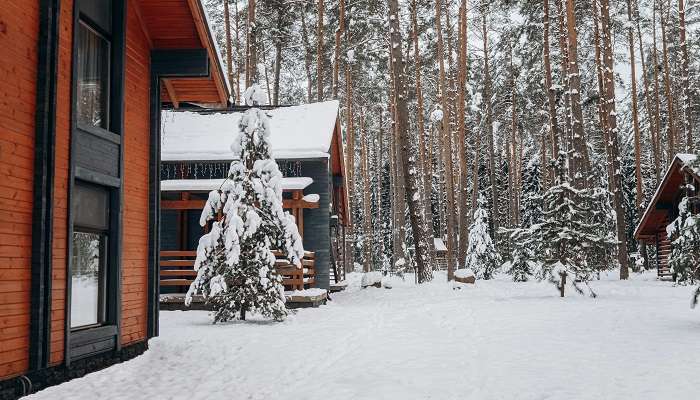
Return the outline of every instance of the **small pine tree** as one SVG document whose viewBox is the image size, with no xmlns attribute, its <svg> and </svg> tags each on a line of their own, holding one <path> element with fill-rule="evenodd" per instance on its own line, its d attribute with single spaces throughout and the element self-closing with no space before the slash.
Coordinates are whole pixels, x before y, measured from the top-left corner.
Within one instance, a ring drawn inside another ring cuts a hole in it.
<svg viewBox="0 0 700 400">
<path fill-rule="evenodd" d="M 514 241 L 514 248 L 511 255 L 511 259 L 506 272 L 512 276 L 513 281 L 518 282 L 527 282 L 534 273 L 535 267 L 533 261 L 534 255 L 530 248 L 527 247 L 518 242 Z M 515 239 L 512 235 L 511 239 Z M 528 229 L 523 231 L 529 231 Z"/>
<path fill-rule="evenodd" d="M 300 267 L 300 261 L 303 256 L 303 248 L 294 218 L 282 208 L 281 172 L 271 155 L 269 142 L 270 126 L 268 118 L 264 112 L 257 108 L 251 108 L 244 113 L 239 122 L 239 133 L 231 146 L 234 156 L 229 171 L 228 179 L 220 190 L 211 192 L 199 223 L 203 226 L 215 218 L 217 213 L 221 213 L 221 220 L 212 222 L 212 229 L 200 239 L 195 266 L 198 274 L 187 293 L 186 304 L 190 304 L 194 293 L 201 292 L 213 308 L 214 322 L 224 322 L 235 319 L 245 320 L 247 312 L 254 312 L 276 320 L 282 320 L 287 314 L 282 278 L 275 272 L 275 256 L 272 249 L 279 249 L 293 263 Z M 246 104 L 253 106 L 260 104 L 262 95 L 256 84 L 245 92 Z"/>
<path fill-rule="evenodd" d="M 465 267 L 473 270 L 477 278 L 488 280 L 492 278 L 497 271 L 500 265 L 500 257 L 494 245 L 491 237 L 489 233 L 489 217 L 486 208 L 486 199 L 481 195 L 478 200 L 478 206 L 474 213 L 473 222 L 469 229 L 469 234 L 467 254 L 465 262 Z"/>
<path fill-rule="evenodd" d="M 542 249 L 538 253 L 541 267 L 538 278 L 548 280 L 557 285 L 563 298 L 567 278 L 569 278 L 576 291 L 583 294 L 583 290 L 578 284 L 583 283 L 588 287 L 590 295 L 596 297 L 588 285 L 597 269 L 592 261 L 593 257 L 601 253 L 609 254 L 611 247 L 616 244 L 610 234 L 601 235 L 598 227 L 594 220 L 598 212 L 600 200 L 596 191 L 589 189 L 578 190 L 570 185 L 566 155 L 561 153 L 555 164 L 555 184 L 545 192 L 543 200 L 544 205 L 543 222 L 537 226 L 537 233 L 542 239 Z"/>
<path fill-rule="evenodd" d="M 521 227 L 527 228 L 541 221 L 542 215 L 542 198 L 540 178 L 541 177 L 539 155 L 535 154 L 529 160 L 522 173 L 521 215 Z"/>
<path fill-rule="evenodd" d="M 693 284 L 700 279 L 700 216 L 691 214 L 691 201 L 694 198 L 686 197 L 681 200 L 679 207 L 679 216 L 669 225 L 669 238 L 672 239 L 669 262 L 676 284 Z"/>
</svg>

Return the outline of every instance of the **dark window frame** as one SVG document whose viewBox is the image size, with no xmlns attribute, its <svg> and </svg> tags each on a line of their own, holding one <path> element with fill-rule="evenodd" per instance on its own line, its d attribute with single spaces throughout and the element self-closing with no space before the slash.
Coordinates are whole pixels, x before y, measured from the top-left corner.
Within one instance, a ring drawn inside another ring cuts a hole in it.
<svg viewBox="0 0 700 400">
<path fill-rule="evenodd" d="M 112 50 L 113 46 L 111 36 L 93 22 L 87 16 L 81 15 L 77 20 L 77 26 L 75 30 L 79 35 L 80 28 L 84 27 L 92 33 L 105 41 L 107 45 L 107 62 L 105 66 L 107 70 L 102 73 L 107 79 L 106 91 L 104 101 L 104 112 L 106 120 L 105 124 L 106 128 L 94 125 L 85 125 L 81 123 L 79 118 L 76 118 L 76 127 L 81 130 L 91 133 L 109 133 L 114 134 L 110 125 L 112 121 L 111 114 L 111 102 L 112 76 L 112 61 L 113 57 Z M 76 77 L 79 75 L 77 65 L 76 67 Z M 79 48 L 76 44 L 75 49 Z"/>
<path fill-rule="evenodd" d="M 108 239 L 105 244 L 105 282 L 104 321 L 101 325 L 71 328 L 71 273 L 66 273 L 65 342 L 64 364 L 70 366 L 71 361 L 101 353 L 121 350 L 121 270 L 123 194 L 122 180 L 124 168 L 122 137 L 124 130 L 124 100 L 126 8 L 127 0 L 75 0 L 73 5 L 71 103 L 71 140 L 68 203 L 67 262 L 72 263 L 73 233 L 84 229 L 74 224 L 75 213 L 72 206 L 75 195 L 74 190 L 76 185 L 85 183 L 100 186 L 108 191 L 110 205 Z M 78 33 L 82 23 L 109 40 L 109 92 L 106 110 L 108 115 L 106 129 L 78 124 L 77 107 Z"/>
</svg>

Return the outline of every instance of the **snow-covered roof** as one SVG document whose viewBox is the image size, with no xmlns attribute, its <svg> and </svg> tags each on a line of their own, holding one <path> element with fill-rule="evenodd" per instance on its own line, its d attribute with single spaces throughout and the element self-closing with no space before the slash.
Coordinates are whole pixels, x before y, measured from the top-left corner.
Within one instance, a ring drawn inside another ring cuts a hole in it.
<svg viewBox="0 0 700 400">
<path fill-rule="evenodd" d="M 681 153 L 676 155 L 679 159 L 685 163 L 689 163 L 695 161 L 697 158 L 698 157 L 694 154 Z"/>
<path fill-rule="evenodd" d="M 434 238 L 434 246 L 436 251 L 447 251 L 447 248 L 444 242 L 441 238 Z"/>
<path fill-rule="evenodd" d="M 186 111 L 162 111 L 162 136 L 161 159 L 165 161 L 193 161 L 228 160 L 232 158 L 232 153 L 229 147 L 238 131 L 238 122 L 243 113 L 230 111 L 210 113 L 201 113 Z M 338 115 L 339 102 L 334 100 L 289 107 L 281 107 L 268 111 L 271 125 L 271 149 L 275 159 L 328 158 Z"/>
<path fill-rule="evenodd" d="M 165 180 L 161 181 L 161 191 L 206 191 L 206 192 L 220 188 L 224 181 L 224 179 L 185 179 L 183 180 Z M 287 178 L 282 178 L 281 185 L 283 190 L 302 190 L 309 186 L 313 183 L 313 179 L 309 177 L 289 177 Z"/>
</svg>

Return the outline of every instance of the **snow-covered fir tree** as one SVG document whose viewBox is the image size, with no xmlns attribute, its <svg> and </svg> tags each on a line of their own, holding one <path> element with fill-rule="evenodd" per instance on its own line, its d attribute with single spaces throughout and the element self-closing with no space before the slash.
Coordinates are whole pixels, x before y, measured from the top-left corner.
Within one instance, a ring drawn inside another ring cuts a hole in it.
<svg viewBox="0 0 700 400">
<path fill-rule="evenodd" d="M 246 313 L 258 313 L 267 318 L 282 320 L 287 314 L 282 278 L 275 271 L 275 250 L 280 250 L 289 261 L 299 266 L 303 253 L 302 243 L 294 218 L 282 208 L 281 172 L 271 155 L 269 142 L 270 123 L 266 113 L 258 108 L 251 108 L 244 113 L 239 122 L 239 132 L 230 146 L 235 159 L 230 166 L 228 178 L 219 190 L 211 192 L 200 220 L 202 226 L 215 219 L 218 212 L 222 215 L 219 221 L 213 221 L 211 230 L 200 239 L 195 267 L 198 273 L 187 294 L 186 302 L 189 306 L 194 294 L 201 292 L 212 306 L 215 323 L 246 318 Z M 263 95 L 258 86 L 254 85 L 245 92 L 246 104 L 255 106 L 263 103 Z"/>
<path fill-rule="evenodd" d="M 473 222 L 469 229 L 469 234 L 467 256 L 465 262 L 465 268 L 471 269 L 479 279 L 491 279 L 497 271 L 500 265 L 500 257 L 495 247 L 489 232 L 489 217 L 486 208 L 486 204 L 487 200 L 482 196 L 478 199 L 478 208 L 474 211 Z"/>
<path fill-rule="evenodd" d="M 600 203 L 599 194 L 593 189 L 576 189 L 570 184 L 568 170 L 568 161 L 562 152 L 555 163 L 555 183 L 544 194 L 543 199 L 544 207 L 543 222 L 536 226 L 536 234 L 540 236 L 542 246 L 538 256 L 541 267 L 538 277 L 556 284 L 563 297 L 566 283 L 570 282 L 577 292 L 583 293 L 583 289 L 579 286 L 580 282 L 587 286 L 591 296 L 596 296 L 587 284 L 598 271 L 592 260 L 601 253 L 608 254 L 615 245 L 615 241 L 611 234 L 601 235 L 599 231 L 599 225 L 593 221 L 596 214 L 596 206 Z"/>
<path fill-rule="evenodd" d="M 521 211 L 521 227 L 527 228 L 541 221 L 542 215 L 542 198 L 540 176 L 540 156 L 534 153 L 524 168 L 523 167 L 522 178 Z"/>
<path fill-rule="evenodd" d="M 668 227 L 668 233 L 669 237 L 672 241 L 671 246 L 671 254 L 669 260 L 669 265 L 675 282 L 679 284 L 693 284 L 700 279 L 700 216 L 692 213 L 692 209 L 693 203 L 697 203 L 697 198 L 688 196 L 683 198 L 679 205 L 679 215 Z"/>
</svg>

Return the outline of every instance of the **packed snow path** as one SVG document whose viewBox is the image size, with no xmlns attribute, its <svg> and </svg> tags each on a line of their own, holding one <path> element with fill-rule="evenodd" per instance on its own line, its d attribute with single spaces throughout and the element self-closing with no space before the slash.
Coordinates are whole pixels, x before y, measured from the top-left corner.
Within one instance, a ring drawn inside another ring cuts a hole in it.
<svg viewBox="0 0 700 400">
<path fill-rule="evenodd" d="M 653 280 L 653 275 L 633 276 L 631 281 L 616 281 L 612 275 L 592 284 L 600 297 L 593 299 L 571 293 L 563 300 L 549 283 L 515 283 L 504 280 L 478 281 L 476 286 L 454 291 L 439 274 L 434 282 L 419 287 L 393 278 L 393 289 L 359 289 L 359 276 L 353 276 L 348 291 L 333 296 L 333 302 L 319 309 L 303 309 L 283 323 L 252 321 L 212 326 L 206 312 L 161 312 L 161 336 L 151 341 L 149 350 L 138 358 L 30 396 L 32 400 L 45 399 L 228 399 L 539 399 L 697 399 L 697 375 L 700 370 L 700 310 L 689 310 L 690 288 Z"/>
</svg>

